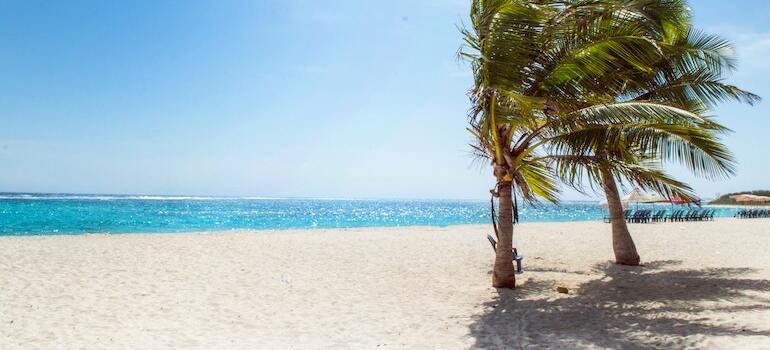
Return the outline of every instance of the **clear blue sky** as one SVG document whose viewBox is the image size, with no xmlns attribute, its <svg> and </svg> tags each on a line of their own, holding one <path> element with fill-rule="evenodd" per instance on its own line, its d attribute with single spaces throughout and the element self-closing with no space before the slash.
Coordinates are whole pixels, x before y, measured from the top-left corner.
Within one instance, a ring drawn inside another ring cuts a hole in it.
<svg viewBox="0 0 770 350">
<path fill-rule="evenodd" d="M 472 83 L 469 72 L 454 59 L 460 40 L 455 26 L 466 16 L 468 1 L 453 0 L 337 1 L 293 0 L 233 1 L 20 1 L 1 2 L 0 8 L 0 191 L 288 196 L 317 197 L 484 198 L 493 182 L 486 168 L 470 158 L 465 127 L 468 102 L 465 93 Z M 734 40 L 741 61 L 734 82 L 770 100 L 770 1 L 691 1 L 698 26 Z M 701 194 L 770 187 L 770 102 L 755 107 L 728 105 L 717 112 L 736 132 L 726 140 L 740 161 L 739 175 L 719 184 L 686 176 Z M 581 198 L 577 193 L 566 192 L 565 199 Z"/>
</svg>

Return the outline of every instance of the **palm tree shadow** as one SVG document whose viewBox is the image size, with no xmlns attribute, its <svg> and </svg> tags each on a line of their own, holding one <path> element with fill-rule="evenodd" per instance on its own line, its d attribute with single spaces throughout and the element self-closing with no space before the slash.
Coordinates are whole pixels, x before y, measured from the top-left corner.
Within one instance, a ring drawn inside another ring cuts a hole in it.
<svg viewBox="0 0 770 350">
<path fill-rule="evenodd" d="M 596 265 L 593 269 L 604 276 L 582 284 L 575 295 L 560 297 L 551 289 L 555 281 L 530 281 L 524 288 L 512 291 L 501 290 L 497 299 L 484 304 L 486 312 L 475 318 L 470 331 L 475 340 L 474 348 L 485 349 L 524 348 L 606 348 L 629 349 L 698 347 L 698 342 L 706 336 L 770 336 L 770 325 L 761 324 L 745 325 L 723 322 L 707 317 L 712 312 L 724 312 L 770 310 L 770 280 L 741 278 L 755 270 L 747 268 L 675 269 L 676 261 L 658 261 L 639 267 L 624 267 L 609 263 Z M 733 307 L 737 301 L 743 306 Z"/>
</svg>

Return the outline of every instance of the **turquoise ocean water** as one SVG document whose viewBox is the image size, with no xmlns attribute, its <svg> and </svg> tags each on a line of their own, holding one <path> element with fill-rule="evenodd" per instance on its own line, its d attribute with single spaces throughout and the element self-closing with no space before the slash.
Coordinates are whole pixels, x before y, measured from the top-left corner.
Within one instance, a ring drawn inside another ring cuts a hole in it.
<svg viewBox="0 0 770 350">
<path fill-rule="evenodd" d="M 435 200 L 361 200 L 238 198 L 150 196 L 0 193 L 0 235 L 38 235 L 61 234 L 174 232 L 249 229 L 335 228 L 410 226 L 420 225 L 443 226 L 462 224 L 489 224 L 489 201 Z M 599 207 L 597 202 L 569 202 L 558 205 L 523 206 L 520 210 L 520 222 L 562 222 L 600 220 L 606 215 L 606 210 Z M 737 209 L 716 207 L 718 216 L 732 216 Z M 675 208 L 670 206 L 660 208 Z"/>
</svg>

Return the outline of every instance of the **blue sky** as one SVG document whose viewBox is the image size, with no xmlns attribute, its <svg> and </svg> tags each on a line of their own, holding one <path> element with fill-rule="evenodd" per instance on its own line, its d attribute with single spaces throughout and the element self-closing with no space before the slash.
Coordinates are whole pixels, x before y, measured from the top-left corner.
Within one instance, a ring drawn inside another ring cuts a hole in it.
<svg viewBox="0 0 770 350">
<path fill-rule="evenodd" d="M 487 169 L 470 158 L 465 127 L 468 102 L 465 93 L 472 83 L 468 69 L 456 61 L 455 54 L 460 42 L 456 26 L 466 14 L 468 2 L 452 0 L 341 1 L 281 0 L 247 1 L 3 1 L 0 8 L 0 191 L 287 196 L 294 197 L 485 198 L 493 182 Z M 732 81 L 770 99 L 770 3 L 758 0 L 730 2 L 699 0 L 691 2 L 698 26 L 733 40 L 740 58 L 740 68 Z M 716 112 L 736 132 L 725 140 L 740 160 L 739 175 L 726 181 L 712 182 L 691 177 L 678 168 L 671 170 L 691 182 L 702 196 L 747 189 L 769 188 L 768 102 L 752 107 L 728 104 Z M 580 195 L 567 190 L 564 199 L 579 199 Z"/>
</svg>

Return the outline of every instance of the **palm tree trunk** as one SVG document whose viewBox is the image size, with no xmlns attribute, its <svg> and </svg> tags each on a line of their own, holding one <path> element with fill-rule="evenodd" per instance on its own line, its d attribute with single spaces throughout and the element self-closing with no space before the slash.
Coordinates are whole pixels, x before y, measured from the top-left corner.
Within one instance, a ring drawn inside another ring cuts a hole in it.
<svg viewBox="0 0 770 350">
<path fill-rule="evenodd" d="M 512 192 L 512 186 L 511 182 L 501 182 L 498 187 L 499 201 L 498 224 L 498 242 L 496 248 L 496 254 L 493 272 L 493 287 L 498 288 L 515 288 L 515 272 L 512 260 L 512 248 L 513 220 L 512 213 L 513 209 Z"/>
<path fill-rule="evenodd" d="M 622 204 L 615 180 L 611 172 L 607 169 L 603 168 L 601 172 L 603 180 L 602 183 L 606 197 L 609 211 L 612 229 L 612 241 L 616 264 L 636 266 L 640 264 L 640 257 L 637 252 L 635 245 L 629 231 L 624 217 Z"/>
</svg>

